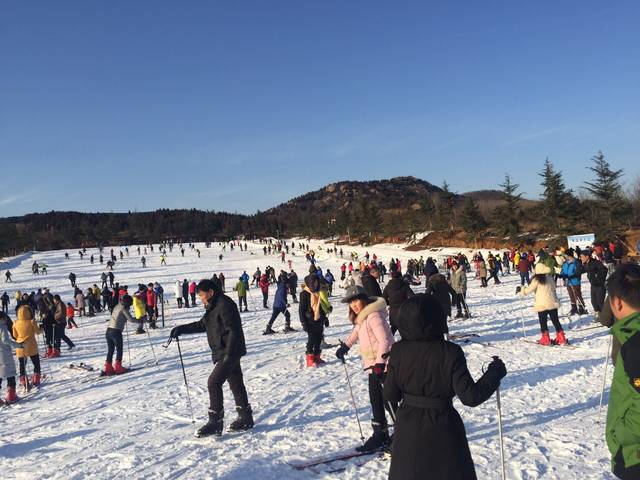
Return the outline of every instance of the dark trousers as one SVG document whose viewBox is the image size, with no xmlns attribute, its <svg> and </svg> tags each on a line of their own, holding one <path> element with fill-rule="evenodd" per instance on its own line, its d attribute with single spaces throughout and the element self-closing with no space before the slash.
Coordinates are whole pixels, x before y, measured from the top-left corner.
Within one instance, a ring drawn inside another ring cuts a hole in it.
<svg viewBox="0 0 640 480">
<path fill-rule="evenodd" d="M 183 300 L 182 297 L 176 297 L 177 302 L 178 306 L 178 308 L 182 308 L 183 304 Z"/>
<path fill-rule="evenodd" d="M 598 312 L 602 311 L 606 294 L 606 289 L 604 285 L 601 286 L 597 285 L 591 285 L 591 303 L 593 307 L 594 311 Z"/>
<path fill-rule="evenodd" d="M 3 303 L 2 306 L 2 311 L 6 313 L 8 313 L 8 304 Z"/>
<path fill-rule="evenodd" d="M 496 269 L 492 269 L 490 270 L 489 271 L 490 275 L 488 279 L 489 280 L 494 279 L 494 284 L 499 284 L 500 282 L 500 281 L 497 275 L 497 271 Z"/>
<path fill-rule="evenodd" d="M 40 361 L 39 354 L 28 357 L 31 359 L 34 369 L 34 373 L 41 374 Z M 26 376 L 26 364 L 27 358 L 19 358 L 19 368 L 20 376 Z"/>
<path fill-rule="evenodd" d="M 188 294 L 183 294 L 184 307 L 189 308 L 189 299 Z"/>
<path fill-rule="evenodd" d="M 191 305 L 194 306 L 196 305 L 196 301 L 195 299 L 196 295 L 195 291 L 194 293 L 190 293 L 191 301 Z"/>
<path fill-rule="evenodd" d="M 465 313 L 468 314 L 468 310 L 466 306 L 465 294 L 461 293 L 457 293 L 455 298 L 455 302 L 457 310 L 457 314 L 461 316 L 463 307 L 464 307 Z"/>
<path fill-rule="evenodd" d="M 281 309 L 278 309 L 274 307 L 272 315 L 268 323 L 267 328 L 271 328 L 276 319 L 280 313 L 283 313 L 285 317 L 285 325 L 286 327 L 290 327 L 290 315 L 289 311 L 285 308 Z"/>
<path fill-rule="evenodd" d="M 268 296 L 268 292 L 262 292 L 263 298 L 263 306 L 264 308 L 268 308 L 267 304 Z"/>
<path fill-rule="evenodd" d="M 11 376 L 13 377 L 7 377 L 7 387 L 15 389 L 16 387 L 16 381 L 15 376 Z M 2 386 L 2 378 L 0 378 L 0 389 Z"/>
<path fill-rule="evenodd" d="M 243 296 L 238 296 L 239 310 L 242 311 L 242 306 L 244 302 L 244 306 L 245 310 L 248 310 L 247 301 L 247 296 L 245 295 Z"/>
<path fill-rule="evenodd" d="M 46 346 L 53 348 L 54 344 L 54 340 L 55 332 L 54 322 L 48 320 L 43 321 L 43 326 Z"/>
<path fill-rule="evenodd" d="M 550 318 L 557 333 L 558 332 L 563 330 L 558 318 L 558 309 L 554 309 L 552 310 L 546 310 L 538 313 L 539 322 L 540 324 L 540 328 L 543 333 L 548 331 L 548 317 Z"/>
<path fill-rule="evenodd" d="M 67 337 L 65 332 L 66 328 L 66 321 L 62 322 L 56 322 L 55 329 L 54 348 L 60 349 L 62 339 L 66 343 L 69 348 L 74 347 L 74 343 Z"/>
<path fill-rule="evenodd" d="M 307 331 L 308 339 L 306 349 L 306 353 L 309 354 L 319 355 L 321 352 L 321 344 L 324 337 L 323 333 L 324 329 L 324 323 L 321 321 L 312 321 L 307 327 Z"/>
<path fill-rule="evenodd" d="M 521 286 L 524 286 L 526 281 L 527 285 L 530 284 L 530 280 L 529 273 L 528 271 L 526 272 L 520 272 L 521 284 Z"/>
<path fill-rule="evenodd" d="M 155 328 L 156 318 L 157 317 L 155 308 L 152 306 L 147 306 L 146 309 L 147 313 L 147 317 L 150 325 L 153 328 Z"/>
<path fill-rule="evenodd" d="M 75 321 L 73 317 L 69 317 L 68 319 L 67 317 L 67 326 L 68 328 L 72 326 L 76 328 L 78 327 L 76 322 Z"/>
<path fill-rule="evenodd" d="M 376 423 L 383 426 L 387 426 L 385 411 L 385 404 L 383 396 L 383 388 L 384 376 L 380 380 L 377 375 L 370 373 L 368 377 L 369 396 L 372 412 L 372 422 Z"/>
<path fill-rule="evenodd" d="M 240 358 L 233 358 L 231 359 L 218 361 L 215 365 L 208 379 L 208 386 L 210 401 L 210 411 L 215 412 L 220 412 L 224 411 L 222 386 L 225 382 L 229 382 L 229 387 L 234 397 L 236 406 L 244 408 L 248 406 L 248 395 L 243 380 L 243 376 L 240 363 Z"/>
<path fill-rule="evenodd" d="M 112 328 L 108 328 L 106 332 L 106 338 L 108 350 L 107 351 L 107 356 L 106 360 L 110 365 L 112 362 L 114 349 L 116 353 L 116 361 L 121 362 L 123 355 L 123 340 L 122 331 L 117 329 Z"/>
<path fill-rule="evenodd" d="M 570 299 L 570 303 L 573 305 L 577 305 L 584 306 L 584 302 L 581 291 L 581 285 L 572 285 L 567 282 L 567 289 Z"/>
<path fill-rule="evenodd" d="M 296 290 L 297 289 L 293 288 L 291 289 L 290 290 L 290 294 L 294 303 L 298 303 L 298 300 L 296 294 Z"/>
</svg>

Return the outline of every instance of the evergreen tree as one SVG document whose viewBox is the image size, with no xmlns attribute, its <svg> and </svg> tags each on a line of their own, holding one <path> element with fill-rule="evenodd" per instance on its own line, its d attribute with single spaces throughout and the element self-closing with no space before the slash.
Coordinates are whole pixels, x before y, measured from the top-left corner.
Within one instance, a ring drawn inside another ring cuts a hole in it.
<svg viewBox="0 0 640 480">
<path fill-rule="evenodd" d="M 572 218 L 569 208 L 572 192 L 567 191 L 560 171 L 556 171 L 551 161 L 547 158 L 542 172 L 538 174 L 543 179 L 541 185 L 545 188 L 542 194 L 543 204 L 543 209 L 542 224 L 549 233 L 557 233 L 563 228 L 563 224 Z"/>
<path fill-rule="evenodd" d="M 478 206 L 471 197 L 466 197 L 464 205 L 460 217 L 460 222 L 468 237 L 473 239 L 475 243 L 481 230 L 487 227 L 487 223 L 480 211 Z"/>
<path fill-rule="evenodd" d="M 596 202 L 596 225 L 606 225 L 608 234 L 614 229 L 614 222 L 619 222 L 628 211 L 628 205 L 623 196 L 622 187 L 620 183 L 620 179 L 624 174 L 624 170 L 611 170 L 609 162 L 605 160 L 604 154 L 600 151 L 592 158 L 594 165 L 587 168 L 593 172 L 597 178 L 592 182 L 585 182 L 585 190 L 590 193 L 593 198 Z"/>
<path fill-rule="evenodd" d="M 520 226 L 519 219 L 521 215 L 520 202 L 522 194 L 516 193 L 520 185 L 512 183 L 510 175 L 505 173 L 505 179 L 503 183 L 499 184 L 504 195 L 505 204 L 496 208 L 494 212 L 495 220 L 505 235 L 514 235 L 520 232 Z"/>
<path fill-rule="evenodd" d="M 436 221 L 439 228 L 446 228 L 453 229 L 456 222 L 455 215 L 455 195 L 451 192 L 448 184 L 445 179 L 442 187 L 442 191 L 438 193 L 438 201 L 435 205 Z"/>
</svg>

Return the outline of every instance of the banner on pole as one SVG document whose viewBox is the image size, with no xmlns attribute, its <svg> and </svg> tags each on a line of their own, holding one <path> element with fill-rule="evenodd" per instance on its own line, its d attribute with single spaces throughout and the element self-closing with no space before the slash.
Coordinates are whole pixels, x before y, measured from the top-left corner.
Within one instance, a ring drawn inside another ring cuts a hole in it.
<svg viewBox="0 0 640 480">
<path fill-rule="evenodd" d="M 567 236 L 567 240 L 568 246 L 571 248 L 579 247 L 581 249 L 591 248 L 595 241 L 595 234 L 582 234 L 578 235 Z"/>
</svg>

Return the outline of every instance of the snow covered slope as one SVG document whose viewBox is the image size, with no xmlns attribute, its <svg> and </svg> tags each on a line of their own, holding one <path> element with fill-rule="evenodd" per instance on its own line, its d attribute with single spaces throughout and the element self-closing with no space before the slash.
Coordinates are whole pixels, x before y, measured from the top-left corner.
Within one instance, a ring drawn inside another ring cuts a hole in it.
<svg viewBox="0 0 640 480">
<path fill-rule="evenodd" d="M 161 267 L 158 253 L 146 255 L 148 268 L 142 269 L 136 252 L 116 263 L 115 280 L 133 287 L 141 282 L 159 281 L 166 290 L 166 327 L 150 333 L 159 364 L 155 367 L 147 335 L 130 334 L 132 366 L 141 368 L 126 375 L 98 380 L 95 374 L 69 370 L 68 363 L 84 362 L 101 369 L 106 351 L 106 314 L 77 320 L 81 327 L 67 332 L 79 347 L 57 359 L 43 361 L 43 372 L 50 378 L 27 399 L 0 411 L 0 469 L 3 479 L 217 478 L 222 479 L 387 478 L 388 460 L 376 456 L 359 468 L 354 461 L 316 468 L 318 473 L 294 471 L 285 460 L 310 457 L 356 445 L 359 435 L 342 367 L 333 355 L 335 348 L 324 353 L 328 363 L 320 369 L 305 369 L 303 362 L 306 335 L 300 330 L 296 305 L 292 305 L 293 324 L 298 333 L 261 336 L 271 311 L 262 309 L 259 290 L 252 288 L 248 301 L 251 312 L 242 314 L 248 353 L 241 362 L 256 422 L 256 429 L 242 434 L 226 434 L 220 438 L 195 439 L 176 347 L 162 348 L 172 326 L 200 318 L 203 308 L 177 309 L 172 287 L 177 279 L 200 279 L 222 271 L 227 278 L 227 291 L 244 269 L 251 275 L 256 267 L 286 268 L 276 256 L 265 257 L 259 244 L 249 244 L 249 252 L 227 251 L 219 262 L 220 246 L 207 249 L 201 243 L 202 259 L 189 249 L 182 258 L 176 249 L 168 255 L 166 267 Z M 504 276 L 502 284 L 484 289 L 470 276 L 469 306 L 474 318 L 451 323 L 451 333 L 475 332 L 480 335 L 463 345 L 472 374 L 477 378 L 493 355 L 501 355 L 509 372 L 501 387 L 508 479 L 612 479 L 604 437 L 605 406 L 599 418 L 598 406 L 607 338 L 605 328 L 575 330 L 591 325 L 590 315 L 568 328 L 568 318 L 561 319 L 575 348 L 543 347 L 521 341 L 523 311 L 527 336 L 533 340 L 540 332 L 530 297 L 523 304 L 514 294 L 518 278 Z M 67 275 L 74 270 L 83 289 L 98 282 L 103 266 L 79 259 L 75 252 L 67 262 L 62 251 L 36 252 L 12 267 L 14 284 L 1 284 L 13 295 L 16 289 L 27 291 L 46 286 L 69 302 L 72 294 Z M 479 479 L 498 479 L 500 470 L 496 404 L 494 398 L 473 410 L 455 402 L 465 423 Z M 208 403 L 206 382 L 212 366 L 205 335 L 180 337 L 197 425 L 205 422 Z M 366 435 L 370 434 L 367 381 L 356 348 L 346 357 Z M 345 307 L 335 299 L 326 341 L 334 345 L 350 331 Z M 367 247 L 386 263 L 392 255 L 405 261 L 423 252 L 406 252 L 394 244 Z M 318 249 L 319 242 L 312 242 L 321 266 L 338 274 L 341 260 Z M 301 280 L 309 268 L 301 251 L 290 257 Z M 32 276 L 30 269 L 32 260 L 47 262 L 48 276 Z M 226 420 L 235 418 L 232 396 L 225 385 Z M 322 472 L 342 466 L 346 470 L 332 474 Z M 345 248 L 345 255 L 354 249 L 364 255 L 365 248 Z M 283 316 L 275 324 L 276 331 L 283 328 Z M 563 301 L 567 304 L 567 292 L 561 291 Z M 125 367 L 128 362 L 125 337 Z"/>
</svg>

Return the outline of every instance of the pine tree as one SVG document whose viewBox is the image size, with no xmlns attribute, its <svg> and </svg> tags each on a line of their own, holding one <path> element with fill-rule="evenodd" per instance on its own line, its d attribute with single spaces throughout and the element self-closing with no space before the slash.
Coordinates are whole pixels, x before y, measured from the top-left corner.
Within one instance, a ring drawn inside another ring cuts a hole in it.
<svg viewBox="0 0 640 480">
<path fill-rule="evenodd" d="M 461 213 L 460 220 L 462 226 L 469 238 L 473 238 L 475 244 L 480 231 L 487 226 L 487 223 L 474 200 L 470 197 L 466 197 L 465 200 L 464 206 Z"/>
<path fill-rule="evenodd" d="M 453 230 L 455 223 L 455 195 L 451 192 L 448 184 L 445 179 L 442 187 L 442 191 L 438 193 L 438 203 L 435 205 L 437 225 L 441 228 L 448 228 Z"/>
<path fill-rule="evenodd" d="M 548 233 L 558 233 L 562 228 L 564 223 L 571 218 L 571 214 L 568 209 L 571 191 L 567 191 L 560 171 L 556 171 L 551 161 L 547 158 L 542 172 L 538 174 L 543 179 L 541 185 L 545 188 L 542 194 L 543 202 L 543 212 L 542 223 Z"/>
<path fill-rule="evenodd" d="M 495 218 L 505 235 L 517 235 L 520 231 L 520 226 L 519 219 L 521 215 L 520 202 L 522 194 L 516 192 L 520 185 L 512 183 L 510 175 L 505 173 L 505 179 L 503 183 L 498 185 L 502 188 L 505 204 L 496 208 L 494 212 Z"/>
<path fill-rule="evenodd" d="M 595 173 L 596 177 L 593 182 L 585 182 L 585 190 L 591 194 L 596 203 L 597 214 L 596 225 L 602 222 L 607 226 L 608 232 L 612 232 L 614 222 L 621 220 L 628 210 L 628 206 L 624 199 L 620 179 L 624 174 L 623 169 L 612 171 L 608 161 L 606 161 L 603 152 L 599 151 L 592 159 L 594 166 L 586 167 L 590 170 Z"/>
</svg>

